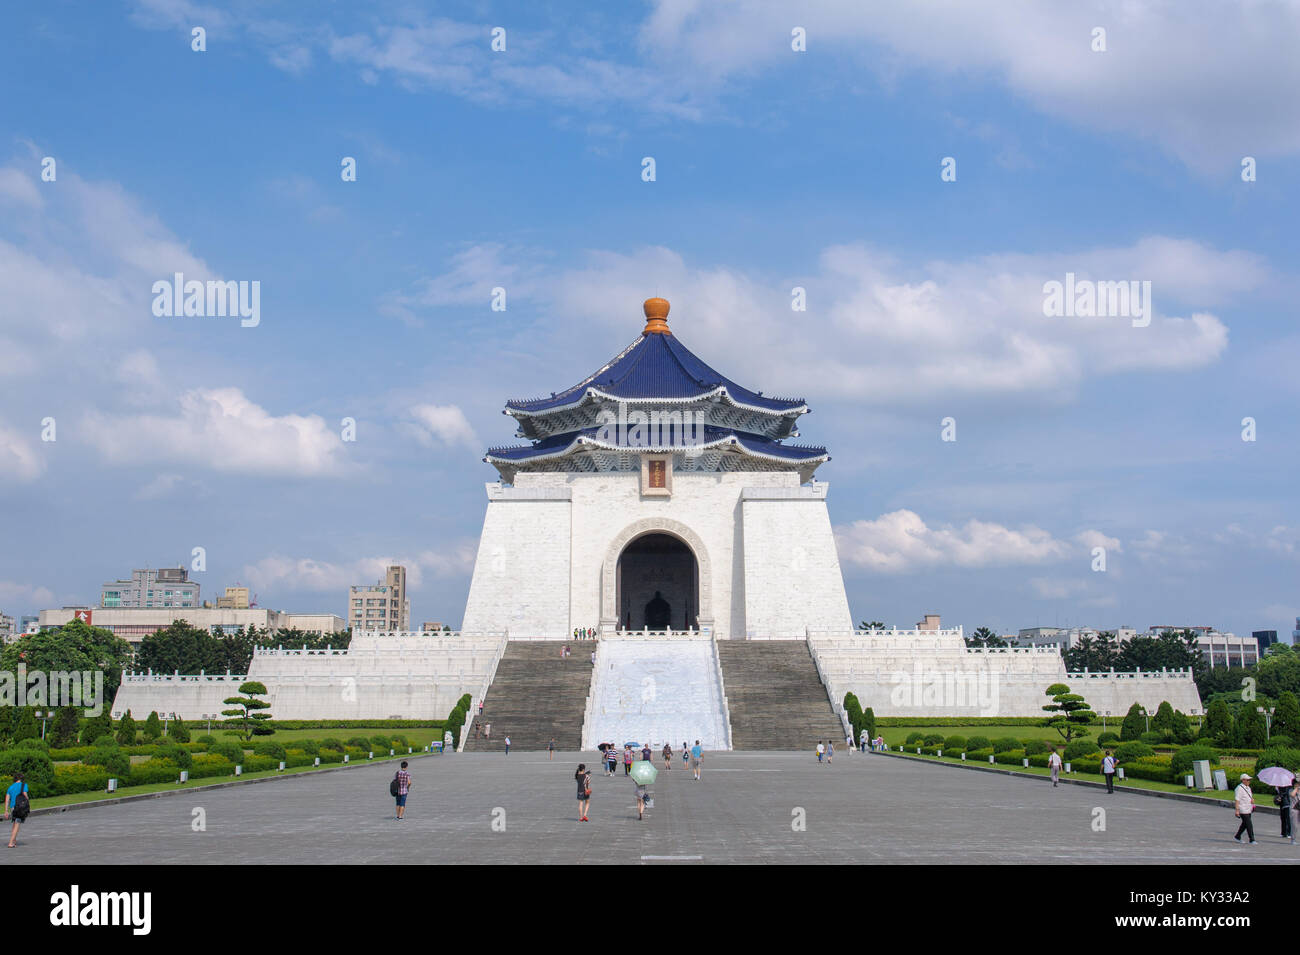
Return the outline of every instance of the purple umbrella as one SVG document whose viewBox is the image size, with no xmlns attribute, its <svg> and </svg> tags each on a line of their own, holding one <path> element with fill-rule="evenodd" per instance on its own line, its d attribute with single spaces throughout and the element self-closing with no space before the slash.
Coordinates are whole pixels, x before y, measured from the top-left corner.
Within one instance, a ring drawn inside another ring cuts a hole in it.
<svg viewBox="0 0 1300 955">
<path fill-rule="evenodd" d="M 1267 785 L 1278 787 L 1289 786 L 1295 779 L 1295 773 L 1285 768 L 1273 766 L 1262 769 L 1259 773 L 1257 778 Z"/>
</svg>

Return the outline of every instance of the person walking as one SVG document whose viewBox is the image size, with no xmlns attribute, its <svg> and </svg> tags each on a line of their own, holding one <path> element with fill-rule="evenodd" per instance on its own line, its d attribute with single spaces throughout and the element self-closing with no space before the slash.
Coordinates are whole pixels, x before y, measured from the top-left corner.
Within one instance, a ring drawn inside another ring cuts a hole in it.
<svg viewBox="0 0 1300 955">
<path fill-rule="evenodd" d="M 4 810 L 4 816 L 12 820 L 11 834 L 7 847 L 12 848 L 16 847 L 16 840 L 20 827 L 28 817 L 30 810 L 29 788 L 24 781 L 24 774 L 16 771 L 13 776 L 14 781 L 6 791 Z"/>
<path fill-rule="evenodd" d="M 825 748 L 823 741 L 819 741 L 816 747 L 816 751 L 818 762 L 820 763 L 824 762 Z"/>
<path fill-rule="evenodd" d="M 1248 835 L 1250 845 L 1257 845 L 1253 829 L 1253 813 L 1254 809 L 1253 794 L 1250 785 L 1251 775 L 1243 772 L 1234 793 L 1234 813 L 1241 821 L 1233 840 L 1240 842 L 1243 831 Z"/>
<path fill-rule="evenodd" d="M 1062 765 L 1061 758 L 1054 746 L 1048 758 L 1048 764 L 1053 787 L 1057 787 L 1059 782 L 1059 773 Z"/>
<path fill-rule="evenodd" d="M 684 740 L 682 747 L 681 760 L 683 768 L 687 767 L 689 759 L 689 748 L 686 742 Z"/>
<path fill-rule="evenodd" d="M 826 761 L 828 765 L 832 763 L 834 752 L 833 740 L 828 740 L 826 750 Z"/>
<path fill-rule="evenodd" d="M 1293 783 L 1290 790 L 1291 800 L 1291 806 L 1290 810 L 1291 818 L 1291 833 L 1290 842 L 1294 845 L 1296 841 L 1296 835 L 1297 829 L 1300 829 L 1300 776 Z"/>
<path fill-rule="evenodd" d="M 669 743 L 665 742 L 662 752 L 666 771 L 671 769 L 672 749 Z"/>
<path fill-rule="evenodd" d="M 648 789 L 646 785 L 639 782 L 634 782 L 634 789 L 639 821 L 642 821 L 644 817 L 645 801 Z"/>
<path fill-rule="evenodd" d="M 633 760 L 633 756 L 631 748 L 625 745 L 624 749 L 623 758 L 625 774 L 625 777 L 629 775 Z"/>
<path fill-rule="evenodd" d="M 577 799 L 579 804 L 580 817 L 579 821 L 584 822 L 589 821 L 588 814 L 591 795 L 591 774 L 586 768 L 585 764 L 580 763 L 575 773 Z"/>
<path fill-rule="evenodd" d="M 851 732 L 846 735 L 846 752 L 854 752 L 856 748 Z"/>
<path fill-rule="evenodd" d="M 1280 826 L 1281 830 L 1280 834 L 1281 838 L 1285 838 L 1294 844 L 1294 833 L 1291 823 L 1292 786 L 1287 786 L 1277 787 L 1277 795 L 1274 802 L 1279 808 Z"/>
<path fill-rule="evenodd" d="M 694 746 L 690 749 L 691 757 L 691 764 L 693 771 L 695 780 L 701 780 L 701 765 L 703 753 L 699 738 L 697 739 Z"/>
<path fill-rule="evenodd" d="M 604 758 L 607 774 L 610 778 L 616 774 L 617 764 L 617 754 L 612 744 L 606 748 Z"/>
<path fill-rule="evenodd" d="M 510 750 L 511 740 L 507 733 L 504 738 L 505 755 L 508 755 Z"/>
<path fill-rule="evenodd" d="M 864 727 L 861 731 L 859 739 L 860 746 L 860 750 L 863 754 L 867 751 L 868 743 L 869 742 L 867 730 Z"/>
<path fill-rule="evenodd" d="M 395 776 L 394 782 L 396 786 L 396 819 L 403 820 L 408 795 L 412 786 L 411 776 L 408 770 L 408 761 L 402 761 L 400 767 Z"/>
<path fill-rule="evenodd" d="M 556 746 L 554 737 L 551 737 L 548 744 L 548 761 L 553 759 Z"/>
<path fill-rule="evenodd" d="M 649 742 L 645 742 L 641 751 L 641 760 L 648 762 L 652 760 L 652 751 Z"/>
<path fill-rule="evenodd" d="M 1106 751 L 1101 764 L 1101 770 L 1106 782 L 1107 788 L 1107 792 L 1113 794 L 1114 790 L 1114 780 L 1116 772 L 1116 761 L 1109 749 Z"/>
</svg>

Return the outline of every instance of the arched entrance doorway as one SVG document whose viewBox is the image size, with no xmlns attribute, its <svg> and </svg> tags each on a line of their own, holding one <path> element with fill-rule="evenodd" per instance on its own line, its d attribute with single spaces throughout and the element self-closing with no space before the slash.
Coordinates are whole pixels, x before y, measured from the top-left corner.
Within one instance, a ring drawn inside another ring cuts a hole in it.
<svg viewBox="0 0 1300 955">
<path fill-rule="evenodd" d="M 654 630 L 699 628 L 699 565 L 691 548 L 678 537 L 663 532 L 650 532 L 631 540 L 619 554 L 617 568 L 617 587 L 618 627 L 637 631 L 646 628 Z"/>
</svg>

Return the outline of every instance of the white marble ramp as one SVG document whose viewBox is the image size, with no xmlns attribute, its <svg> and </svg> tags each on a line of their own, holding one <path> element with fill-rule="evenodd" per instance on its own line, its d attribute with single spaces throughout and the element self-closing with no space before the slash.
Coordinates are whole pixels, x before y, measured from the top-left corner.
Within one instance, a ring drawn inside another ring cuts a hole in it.
<svg viewBox="0 0 1300 955">
<path fill-rule="evenodd" d="M 709 638 L 660 640 L 652 639 L 607 639 L 601 641 L 592 686 L 592 696 L 583 736 L 584 748 L 593 748 L 604 740 L 620 745 L 627 741 L 649 741 L 657 752 L 667 740 L 678 753 L 682 743 L 699 739 L 706 750 L 730 749 L 728 727 L 719 675 L 712 642 Z"/>
</svg>

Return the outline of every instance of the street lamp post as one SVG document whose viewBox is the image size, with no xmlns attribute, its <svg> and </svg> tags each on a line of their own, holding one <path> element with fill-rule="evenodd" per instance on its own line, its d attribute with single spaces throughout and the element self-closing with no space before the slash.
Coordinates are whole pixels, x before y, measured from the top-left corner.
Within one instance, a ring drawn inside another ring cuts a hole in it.
<svg viewBox="0 0 1300 955">
<path fill-rule="evenodd" d="M 1264 716 L 1266 723 L 1266 742 L 1271 738 L 1271 719 L 1277 707 L 1270 707 L 1266 709 L 1262 706 L 1258 706 L 1256 711 Z"/>
<path fill-rule="evenodd" d="M 47 710 L 45 711 L 37 711 L 34 713 L 35 717 L 41 719 L 42 723 L 41 730 L 41 738 L 44 742 L 46 734 L 46 719 L 54 716 L 53 712 Z"/>
</svg>

